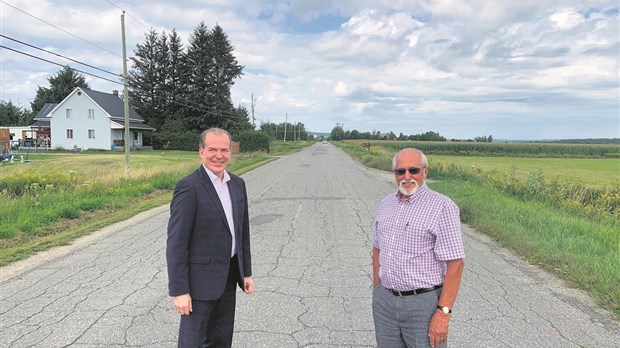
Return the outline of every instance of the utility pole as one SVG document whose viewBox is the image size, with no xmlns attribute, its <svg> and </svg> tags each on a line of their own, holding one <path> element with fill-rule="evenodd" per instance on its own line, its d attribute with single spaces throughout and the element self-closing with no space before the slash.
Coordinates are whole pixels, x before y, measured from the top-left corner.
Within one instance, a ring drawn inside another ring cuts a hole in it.
<svg viewBox="0 0 620 348">
<path fill-rule="evenodd" d="M 284 143 L 286 143 L 286 137 L 287 123 L 288 115 L 286 112 L 285 121 L 284 136 Z"/>
<path fill-rule="evenodd" d="M 122 34 L 122 49 L 123 53 L 122 57 L 123 61 L 123 86 L 124 90 L 123 94 L 124 100 L 124 121 L 125 125 L 124 134 L 125 166 L 126 172 L 128 172 L 130 167 L 130 156 L 129 141 L 130 137 L 129 128 L 129 109 L 128 98 L 127 75 L 127 70 L 126 47 L 125 34 L 124 17 L 125 11 L 123 11 L 121 16 Z"/>
</svg>

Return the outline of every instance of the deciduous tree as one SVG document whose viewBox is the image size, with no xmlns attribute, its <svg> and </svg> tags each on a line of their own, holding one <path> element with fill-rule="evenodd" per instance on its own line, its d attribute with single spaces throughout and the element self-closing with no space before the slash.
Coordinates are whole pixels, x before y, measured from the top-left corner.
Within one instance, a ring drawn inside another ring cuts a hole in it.
<svg viewBox="0 0 620 348">
<path fill-rule="evenodd" d="M 8 101 L 2 100 L 0 103 L 0 126 L 4 127 L 11 126 L 20 126 L 29 125 L 32 121 L 29 113 L 24 109 L 13 104 L 10 100 Z"/>
<path fill-rule="evenodd" d="M 74 70 L 68 66 L 66 66 L 49 78 L 50 88 L 38 86 L 35 98 L 31 103 L 32 114 L 36 115 L 46 103 L 59 103 L 73 91 L 77 87 L 90 88 L 83 75 Z"/>
</svg>

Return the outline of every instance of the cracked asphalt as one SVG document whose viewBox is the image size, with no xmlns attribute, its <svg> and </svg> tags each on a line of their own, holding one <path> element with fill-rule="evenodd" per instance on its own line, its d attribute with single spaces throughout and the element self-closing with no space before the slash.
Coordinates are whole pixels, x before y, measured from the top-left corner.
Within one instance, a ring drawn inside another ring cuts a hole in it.
<svg viewBox="0 0 620 348">
<path fill-rule="evenodd" d="M 391 174 L 366 169 L 335 146 L 320 143 L 243 175 L 249 190 L 253 267 L 256 290 L 250 297 L 238 292 L 234 347 L 375 347 L 371 309 L 371 223 L 380 199 L 395 188 Z M 175 347 L 179 319 L 167 294 L 165 249 L 168 206 L 162 206 L 97 232 L 68 246 L 54 249 L 0 269 L 0 347 L 81 347 Z M 467 265 L 451 322 L 449 344 L 454 347 L 619 347 L 620 325 L 609 312 L 597 308 L 589 297 L 580 291 L 569 289 L 552 276 L 522 261 L 480 234 L 463 225 Z"/>
</svg>

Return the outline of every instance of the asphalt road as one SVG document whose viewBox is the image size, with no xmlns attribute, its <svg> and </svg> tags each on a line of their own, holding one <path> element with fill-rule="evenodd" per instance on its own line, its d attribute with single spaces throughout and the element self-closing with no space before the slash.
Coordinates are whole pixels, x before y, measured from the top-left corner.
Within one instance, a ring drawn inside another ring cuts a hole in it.
<svg viewBox="0 0 620 348">
<path fill-rule="evenodd" d="M 284 157 L 244 175 L 249 191 L 255 293 L 250 296 L 238 293 L 234 347 L 375 347 L 371 308 L 371 223 L 379 200 L 394 189 L 393 178 L 384 173 L 366 169 L 333 145 L 319 143 L 296 154 Z M 0 347 L 175 347 L 179 319 L 167 294 L 167 279 L 164 256 L 168 207 L 164 205 L 77 241 L 70 246 L 58 248 L 0 269 Z M 449 343 L 454 347 L 619 347 L 620 326 L 610 313 L 596 308 L 591 299 L 582 292 L 568 289 L 552 276 L 523 262 L 478 233 L 464 226 L 466 266 L 462 285 L 451 322 Z"/>
</svg>

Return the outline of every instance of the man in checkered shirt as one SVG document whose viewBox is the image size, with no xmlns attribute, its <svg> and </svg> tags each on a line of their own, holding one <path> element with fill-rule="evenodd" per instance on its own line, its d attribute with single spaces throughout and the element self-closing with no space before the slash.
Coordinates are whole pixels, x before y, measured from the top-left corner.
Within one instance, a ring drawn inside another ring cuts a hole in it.
<svg viewBox="0 0 620 348">
<path fill-rule="evenodd" d="M 378 348 L 427 347 L 447 347 L 448 325 L 461 280 L 464 264 L 464 252 L 458 207 L 451 199 L 428 188 L 425 182 L 428 172 L 428 161 L 425 155 L 417 149 L 408 148 L 400 151 L 394 156 L 392 163 L 398 191 L 387 196 L 381 201 L 373 227 L 373 317 Z"/>
</svg>

